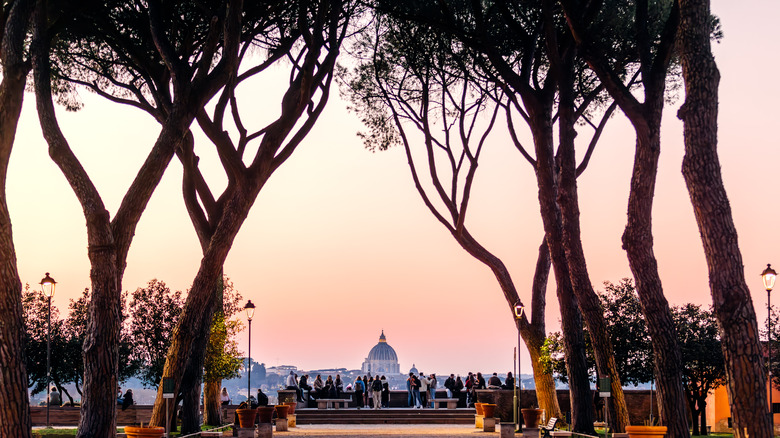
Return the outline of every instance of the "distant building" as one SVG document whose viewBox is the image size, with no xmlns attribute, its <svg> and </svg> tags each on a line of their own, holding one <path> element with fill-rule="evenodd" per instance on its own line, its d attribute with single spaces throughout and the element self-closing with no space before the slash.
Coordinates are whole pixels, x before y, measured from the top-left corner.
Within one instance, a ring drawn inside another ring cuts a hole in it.
<svg viewBox="0 0 780 438">
<path fill-rule="evenodd" d="M 361 370 L 364 374 L 381 375 L 397 375 L 401 374 L 397 355 L 394 349 L 387 342 L 383 330 L 378 343 L 371 349 L 362 366 Z"/>
<path fill-rule="evenodd" d="M 280 366 L 271 367 L 267 368 L 267 374 L 277 374 L 281 376 L 286 376 L 291 372 L 296 373 L 298 370 L 296 366 L 288 365 L 278 365 Z"/>
</svg>

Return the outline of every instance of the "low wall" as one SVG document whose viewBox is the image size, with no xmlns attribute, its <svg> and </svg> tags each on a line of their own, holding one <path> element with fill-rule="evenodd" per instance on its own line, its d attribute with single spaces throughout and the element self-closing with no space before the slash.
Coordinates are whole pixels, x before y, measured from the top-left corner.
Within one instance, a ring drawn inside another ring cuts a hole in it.
<svg viewBox="0 0 780 438">
<path fill-rule="evenodd" d="M 117 408 L 117 425 L 122 426 L 140 424 L 142 421 L 145 425 L 150 421 L 153 408 L 153 405 L 133 405 L 124 410 Z M 80 407 L 55 407 L 51 406 L 49 410 L 49 424 L 53 426 L 68 426 L 77 427 L 80 416 Z M 30 406 L 32 426 L 46 426 L 46 407 L 34 406 Z"/>
<path fill-rule="evenodd" d="M 625 390 L 624 394 L 631 424 L 642 425 L 649 416 L 651 403 L 650 390 Z M 510 390 L 477 390 L 477 401 L 485 403 L 492 403 L 497 404 L 496 417 L 500 417 L 504 421 L 513 421 L 513 408 L 514 392 Z M 527 408 L 533 406 L 538 406 L 535 390 L 524 390 L 518 392 L 520 408 Z M 568 390 L 558 389 L 557 395 L 561 411 L 569 418 L 571 409 L 570 395 Z M 653 392 L 653 399 L 657 404 L 657 393 Z M 597 421 L 604 420 L 597 413 Z M 653 407 L 657 418 L 657 408 Z M 548 413 L 545 418 L 550 418 Z"/>
<path fill-rule="evenodd" d="M 624 392 L 631 422 L 640 426 L 649 415 L 650 409 L 650 390 L 628 390 Z M 513 390 L 479 390 L 477 400 L 481 402 L 494 403 L 498 405 L 496 416 L 500 417 L 504 421 L 512 421 Z M 117 425 L 121 426 L 148 423 L 151 417 L 153 406 L 149 405 L 133 405 L 123 411 L 117 407 Z M 55 426 L 77 426 L 80 414 L 80 407 L 50 407 L 50 425 Z M 396 408 L 407 407 L 407 392 L 402 390 L 390 391 L 390 407 Z M 46 407 L 34 406 L 30 408 L 33 426 L 46 426 Z M 535 390 L 519 390 L 520 406 L 526 408 L 537 404 L 536 394 Z M 570 412 L 571 407 L 568 390 L 558 390 L 557 394 L 561 410 L 565 415 Z M 356 407 L 354 392 L 343 392 L 341 397 L 353 399 L 347 407 Z M 446 390 L 437 390 L 436 398 L 446 398 Z M 459 407 L 465 407 L 465 392 L 462 392 Z M 308 406 L 316 409 L 316 403 L 312 403 Z M 238 406 L 231 406 L 232 410 Z M 654 399 L 658 395 L 654 393 Z"/>
</svg>

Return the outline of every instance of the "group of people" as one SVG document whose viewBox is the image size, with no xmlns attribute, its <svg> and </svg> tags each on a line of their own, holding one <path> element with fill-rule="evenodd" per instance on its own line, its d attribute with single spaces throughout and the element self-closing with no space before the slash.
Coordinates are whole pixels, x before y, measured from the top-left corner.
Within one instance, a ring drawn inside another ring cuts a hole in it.
<svg viewBox="0 0 780 438">
<path fill-rule="evenodd" d="M 286 389 L 291 390 L 295 390 L 297 394 L 297 400 L 300 402 L 307 402 L 307 399 L 314 399 L 331 398 L 336 399 L 341 398 L 344 391 L 344 384 L 339 374 L 337 374 L 334 380 L 330 374 L 324 382 L 319 373 L 311 385 L 308 384 L 309 374 L 303 374 L 299 379 L 297 374 L 291 371 L 286 380 Z M 304 398 L 305 391 L 309 394 Z"/>
<path fill-rule="evenodd" d="M 406 382 L 407 395 L 407 405 L 410 407 L 414 407 L 420 409 L 428 406 L 428 400 L 433 408 L 433 400 L 435 400 L 435 394 L 438 384 L 435 373 L 428 376 L 421 372 L 420 373 L 419 377 L 410 371 L 409 376 Z"/>
<path fill-rule="evenodd" d="M 254 399 L 250 398 L 250 404 L 251 408 L 255 408 L 259 406 L 266 406 L 269 404 L 269 400 L 266 394 L 262 390 L 261 388 L 257 388 L 257 395 Z M 226 387 L 223 387 L 220 396 L 220 401 L 222 406 L 230 405 L 232 400 Z M 246 406 L 247 402 L 245 401 L 241 403 Z"/>
<path fill-rule="evenodd" d="M 513 389 L 515 386 L 515 380 L 511 372 L 508 372 L 506 380 L 502 383 L 496 372 L 486 381 L 480 372 L 475 373 L 469 372 L 465 382 L 462 381 L 460 376 L 455 377 L 452 373 L 446 381 L 444 385 L 450 398 L 459 398 L 462 391 L 466 390 L 466 407 L 472 407 L 476 399 L 476 390 L 481 389 Z"/>
<path fill-rule="evenodd" d="M 481 372 L 474 373 L 469 372 L 464 382 L 460 375 L 450 374 L 443 385 L 447 392 L 447 398 L 459 399 L 465 390 L 465 407 L 472 407 L 476 399 L 476 389 L 512 389 L 517 385 L 511 371 L 503 383 L 496 372 L 486 381 Z M 309 374 L 303 374 L 300 378 L 291 370 L 285 382 L 287 390 L 296 390 L 298 402 L 306 402 L 304 395 L 308 392 L 306 399 L 321 399 L 325 398 L 340 399 L 344 391 L 344 383 L 338 373 L 334 380 L 330 374 L 324 382 L 318 373 L 312 385 L 308 384 Z M 355 401 L 358 409 L 366 407 L 377 409 L 389 407 L 390 392 L 388 379 L 384 376 L 371 376 L 366 375 L 357 377 L 353 384 L 346 387 L 354 391 Z M 426 375 L 422 372 L 418 375 L 411 373 L 406 381 L 407 397 L 407 406 L 420 409 L 433 406 L 439 384 L 435 374 Z M 251 404 L 263 406 L 268 405 L 268 397 L 258 388 L 257 399 Z M 222 405 L 230 404 L 231 400 L 227 388 L 222 388 L 220 399 Z M 132 404 L 132 392 L 129 388 L 123 399 Z M 126 408 L 120 391 L 119 404 Z"/>
<path fill-rule="evenodd" d="M 133 394 L 132 389 L 128 388 L 124 395 L 122 395 L 121 388 L 118 388 L 117 401 L 118 406 L 122 406 L 121 407 L 123 411 L 130 406 L 134 404 L 133 398 Z"/>
<path fill-rule="evenodd" d="M 373 376 L 364 375 L 362 378 L 358 376 L 354 383 L 353 388 L 355 392 L 355 398 L 358 410 L 364 407 L 373 407 L 373 409 L 379 409 L 383 407 L 389 407 L 389 383 L 384 375 L 380 377 L 379 375 Z"/>
</svg>

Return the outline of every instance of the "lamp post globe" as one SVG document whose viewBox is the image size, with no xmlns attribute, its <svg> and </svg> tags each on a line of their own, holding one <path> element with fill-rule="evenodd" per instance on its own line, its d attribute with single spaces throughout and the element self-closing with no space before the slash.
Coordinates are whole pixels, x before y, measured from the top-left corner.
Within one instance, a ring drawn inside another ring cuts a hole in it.
<svg viewBox="0 0 780 438">
<path fill-rule="evenodd" d="M 51 350 L 50 345 L 51 323 L 51 301 L 55 291 L 56 282 L 47 271 L 45 277 L 41 280 L 40 284 L 44 295 L 47 299 L 48 308 L 47 315 L 47 345 L 46 368 L 47 382 L 46 389 L 47 393 L 46 408 L 46 427 L 50 428 L 50 415 L 49 411 L 50 401 L 50 383 L 51 385 L 50 360 Z"/>
<path fill-rule="evenodd" d="M 251 408 L 251 322 L 254 314 L 255 306 L 249 299 L 244 307 L 247 316 L 248 324 L 248 339 L 247 370 L 248 387 L 247 398 L 247 404 L 250 405 L 246 408 Z"/>
<path fill-rule="evenodd" d="M 516 432 L 522 433 L 522 424 L 521 415 L 519 414 L 520 404 L 522 397 L 522 386 L 520 386 L 520 400 L 518 400 L 518 394 L 517 385 L 521 385 L 521 361 L 520 357 L 521 347 L 521 336 L 520 327 L 521 321 L 524 315 L 524 305 L 518 300 L 514 306 L 514 311 L 518 333 L 517 356 L 517 365 L 518 363 L 516 378 L 516 382 L 514 390 L 514 416 L 516 427 Z"/>
<path fill-rule="evenodd" d="M 774 416 L 772 382 L 772 360 L 771 337 L 771 304 L 770 300 L 771 296 L 771 292 L 774 286 L 777 276 L 777 272 L 771 268 L 771 264 L 767 264 L 766 269 L 761 273 L 763 284 L 767 292 L 767 309 L 768 313 L 767 318 L 767 336 L 768 376 L 769 386 L 768 384 L 770 416 L 772 419 L 772 424 L 774 424 Z"/>
</svg>

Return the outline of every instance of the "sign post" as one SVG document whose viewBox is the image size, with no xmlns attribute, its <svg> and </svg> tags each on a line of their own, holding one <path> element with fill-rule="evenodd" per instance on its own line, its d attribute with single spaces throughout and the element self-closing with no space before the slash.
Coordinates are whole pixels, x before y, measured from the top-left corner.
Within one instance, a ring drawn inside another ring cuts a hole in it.
<svg viewBox="0 0 780 438">
<path fill-rule="evenodd" d="M 608 402 L 606 399 L 610 398 L 611 394 L 611 378 L 608 376 L 598 378 L 598 386 L 599 396 L 605 398 L 604 403 L 605 433 L 605 438 L 608 438 L 608 432 L 609 428 L 608 415 L 609 411 Z"/>
<path fill-rule="evenodd" d="M 169 377 L 163 377 L 163 397 L 166 401 L 166 428 L 165 426 L 166 434 L 166 438 L 170 438 L 170 416 L 169 401 L 175 397 L 175 384 L 173 378 Z"/>
</svg>

